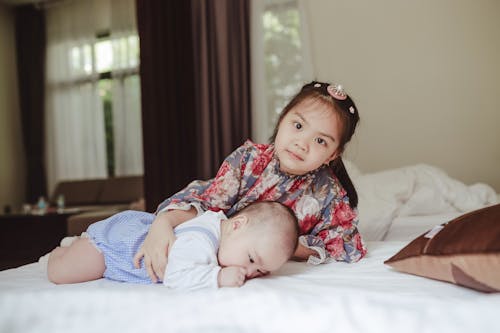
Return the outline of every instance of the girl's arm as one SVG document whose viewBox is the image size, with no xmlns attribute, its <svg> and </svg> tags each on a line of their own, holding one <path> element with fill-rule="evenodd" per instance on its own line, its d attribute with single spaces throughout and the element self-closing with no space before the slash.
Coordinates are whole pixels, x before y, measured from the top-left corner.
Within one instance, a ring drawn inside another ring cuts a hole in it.
<svg viewBox="0 0 500 333">
<path fill-rule="evenodd" d="M 313 255 L 317 256 L 317 252 L 307 247 L 306 247 L 299 243 L 292 258 L 292 260 L 299 261 L 307 261 L 310 256 Z"/>
<path fill-rule="evenodd" d="M 338 261 L 355 262 L 361 259 L 366 253 L 366 248 L 357 229 L 358 219 L 357 210 L 352 208 L 349 204 L 349 199 L 345 191 L 336 183 L 332 184 L 328 182 L 318 185 L 318 190 L 316 198 L 319 203 L 319 214 L 307 209 L 310 205 L 301 210 L 301 205 L 297 205 L 296 210 L 297 215 L 301 220 L 303 225 L 308 226 L 308 233 L 304 234 L 299 237 L 299 245 L 294 257 L 300 259 L 307 259 L 309 263 L 316 264 L 328 262 L 332 259 Z M 322 191 L 325 187 L 330 191 L 325 196 Z M 310 193 L 313 198 L 315 193 Z"/>
<path fill-rule="evenodd" d="M 175 240 L 173 229 L 178 225 L 190 219 L 194 218 L 197 214 L 195 208 L 191 207 L 188 211 L 178 210 L 173 210 L 159 213 L 153 222 L 143 244 L 134 257 L 134 267 L 140 268 L 140 259 L 144 257 L 144 265 L 151 280 L 155 283 L 159 280 L 163 280 L 167 259 L 168 253 Z"/>
<path fill-rule="evenodd" d="M 226 212 L 233 206 L 237 199 L 241 180 L 241 165 L 248 159 L 249 153 L 253 148 L 252 144 L 247 142 L 228 156 L 222 164 L 215 178 L 207 181 L 194 181 L 185 188 L 160 204 L 157 210 L 158 215 L 150 229 L 143 245 L 134 257 L 135 263 L 139 263 L 140 258 L 144 257 L 144 262 L 151 280 L 156 282 L 158 277 L 162 278 L 166 267 L 168 250 L 175 238 L 172 229 L 176 226 L 207 210 L 222 211 Z"/>
<path fill-rule="evenodd" d="M 344 261 L 349 263 L 359 261 L 367 252 L 365 245 L 357 228 L 358 220 L 357 211 L 352 209 L 349 204 L 348 198 L 345 194 L 341 200 L 333 200 L 324 212 L 322 220 L 313 230 L 318 230 L 312 234 L 303 236 L 299 239 L 299 243 L 307 244 L 308 247 L 315 249 L 317 260 L 312 256 L 309 261 L 312 263 L 321 263 L 330 258 L 339 261 Z"/>
</svg>

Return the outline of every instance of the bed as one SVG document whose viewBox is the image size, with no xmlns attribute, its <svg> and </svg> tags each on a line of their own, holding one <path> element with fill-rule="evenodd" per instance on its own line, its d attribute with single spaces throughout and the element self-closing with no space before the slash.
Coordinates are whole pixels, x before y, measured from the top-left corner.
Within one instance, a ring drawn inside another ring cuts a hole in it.
<svg viewBox="0 0 500 333">
<path fill-rule="evenodd" d="M 447 176 L 443 171 L 431 166 L 421 165 L 364 175 L 351 165 L 351 173 L 360 195 L 360 229 L 366 240 L 369 255 L 356 264 L 334 263 L 315 266 L 290 261 L 276 273 L 266 277 L 248 281 L 243 287 L 182 293 L 166 289 L 161 285 L 135 285 L 112 282 L 103 279 L 81 284 L 56 286 L 46 280 L 46 256 L 37 262 L 0 272 L 0 332 L 262 332 L 457 332 L 500 331 L 500 293 L 485 293 L 453 284 L 399 272 L 384 264 L 385 260 L 397 253 L 413 239 L 434 226 L 454 218 L 469 210 L 498 203 L 498 196 L 489 186 L 482 184 L 467 186 Z"/>
</svg>

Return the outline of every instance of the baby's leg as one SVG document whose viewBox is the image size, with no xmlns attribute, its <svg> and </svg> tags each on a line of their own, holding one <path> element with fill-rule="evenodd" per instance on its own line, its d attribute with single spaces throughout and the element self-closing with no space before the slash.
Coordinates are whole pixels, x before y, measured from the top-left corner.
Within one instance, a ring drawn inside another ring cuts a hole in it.
<svg viewBox="0 0 500 333">
<path fill-rule="evenodd" d="M 86 238 L 80 238 L 72 243 L 69 247 L 56 247 L 50 254 L 47 269 L 48 279 L 52 282 L 58 284 L 63 284 L 84 282 L 98 279 L 103 277 L 105 269 L 104 257 L 90 241 Z"/>
</svg>

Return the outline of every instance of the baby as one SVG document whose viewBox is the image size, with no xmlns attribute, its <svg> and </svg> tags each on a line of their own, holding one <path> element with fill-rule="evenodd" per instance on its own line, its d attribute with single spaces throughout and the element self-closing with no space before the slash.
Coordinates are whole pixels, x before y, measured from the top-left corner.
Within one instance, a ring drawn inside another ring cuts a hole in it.
<svg viewBox="0 0 500 333">
<path fill-rule="evenodd" d="M 293 254 L 297 246 L 298 234 L 297 220 L 293 212 L 287 207 L 277 202 L 264 201 L 251 204 L 228 219 L 222 212 L 208 211 L 175 228 L 176 239 L 168 253 L 168 260 L 163 284 L 171 288 L 186 290 L 193 290 L 202 288 L 235 287 L 240 286 L 248 279 L 265 275 L 280 268 Z M 85 233 L 68 247 L 57 247 L 50 253 L 47 271 L 49 280 L 57 284 L 77 283 L 104 278 L 123 282 L 152 283 L 142 262 L 139 268 L 134 267 L 133 258 L 138 249 L 142 244 L 156 215 L 148 213 L 135 211 L 125 211 L 90 226 Z"/>
</svg>

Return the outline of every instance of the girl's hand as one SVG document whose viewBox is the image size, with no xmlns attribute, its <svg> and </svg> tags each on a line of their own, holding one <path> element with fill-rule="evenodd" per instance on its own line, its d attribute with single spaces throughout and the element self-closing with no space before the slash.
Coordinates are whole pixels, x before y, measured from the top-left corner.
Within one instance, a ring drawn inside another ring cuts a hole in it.
<svg viewBox="0 0 500 333">
<path fill-rule="evenodd" d="M 313 255 L 317 256 L 317 252 L 308 248 L 304 247 L 303 245 L 299 243 L 297 247 L 293 256 L 292 255 L 292 260 L 297 261 L 307 261 L 310 256 Z"/>
<path fill-rule="evenodd" d="M 246 269 L 242 267 L 232 266 L 222 268 L 219 272 L 218 277 L 218 281 L 219 287 L 239 287 L 243 285 L 245 281 Z"/>
<path fill-rule="evenodd" d="M 168 253 L 176 238 L 174 234 L 173 229 L 169 221 L 167 214 L 160 213 L 153 222 L 144 242 L 134 257 L 134 268 L 140 268 L 140 260 L 143 258 L 144 265 L 151 280 L 154 284 L 159 280 L 163 280 L 166 266 Z"/>
</svg>

